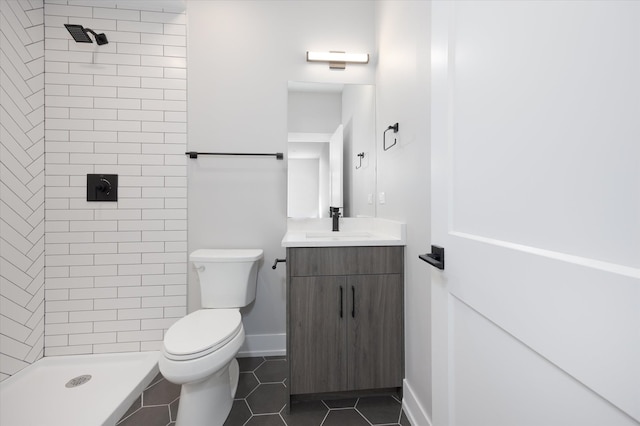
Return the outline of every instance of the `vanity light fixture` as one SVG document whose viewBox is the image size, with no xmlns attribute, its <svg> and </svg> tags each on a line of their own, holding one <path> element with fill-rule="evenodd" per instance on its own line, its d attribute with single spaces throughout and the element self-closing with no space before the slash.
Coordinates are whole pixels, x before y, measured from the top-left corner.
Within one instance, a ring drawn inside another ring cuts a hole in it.
<svg viewBox="0 0 640 426">
<path fill-rule="evenodd" d="M 348 53 L 336 51 L 322 52 L 318 52 L 306 51 L 306 58 L 307 62 L 329 62 L 329 69 L 345 69 L 347 63 L 356 63 L 365 64 L 369 62 L 369 53 Z"/>
</svg>

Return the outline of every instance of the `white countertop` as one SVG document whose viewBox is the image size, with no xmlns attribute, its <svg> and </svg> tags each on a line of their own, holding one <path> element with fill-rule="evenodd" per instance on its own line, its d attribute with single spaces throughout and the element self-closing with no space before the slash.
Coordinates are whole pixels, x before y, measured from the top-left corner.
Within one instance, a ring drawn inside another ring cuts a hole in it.
<svg viewBox="0 0 640 426">
<path fill-rule="evenodd" d="M 406 245 L 406 223 L 377 218 L 340 218 L 340 231 L 332 232 L 332 219 L 291 219 L 287 220 L 287 231 L 281 243 L 283 247 L 321 247 L 344 246 L 401 246 Z"/>
</svg>

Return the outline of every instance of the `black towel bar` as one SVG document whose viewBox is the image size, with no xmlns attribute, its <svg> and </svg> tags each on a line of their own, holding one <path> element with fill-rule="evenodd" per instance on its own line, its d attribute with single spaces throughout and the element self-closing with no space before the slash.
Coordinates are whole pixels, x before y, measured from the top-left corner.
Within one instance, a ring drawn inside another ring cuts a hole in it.
<svg viewBox="0 0 640 426">
<path fill-rule="evenodd" d="M 184 153 L 191 158 L 197 158 L 201 155 L 224 156 L 274 156 L 278 160 L 283 160 L 284 156 L 283 153 L 233 153 L 211 152 L 204 152 L 190 151 Z"/>
</svg>

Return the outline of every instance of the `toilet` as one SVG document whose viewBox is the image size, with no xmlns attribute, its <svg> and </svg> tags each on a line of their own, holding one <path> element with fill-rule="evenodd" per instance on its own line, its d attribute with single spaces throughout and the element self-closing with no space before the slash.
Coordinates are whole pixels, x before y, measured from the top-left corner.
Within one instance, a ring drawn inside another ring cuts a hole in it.
<svg viewBox="0 0 640 426">
<path fill-rule="evenodd" d="M 223 425 L 231 409 L 239 377 L 239 367 L 235 357 L 243 343 L 245 336 L 239 309 L 249 304 L 255 299 L 257 278 L 258 262 L 263 256 L 262 249 L 199 249 L 190 254 L 190 259 L 197 271 L 200 283 L 201 309 L 191 313 L 174 323 L 165 334 L 159 362 L 159 370 L 168 381 L 182 385 L 176 426 L 212 426 Z"/>
</svg>

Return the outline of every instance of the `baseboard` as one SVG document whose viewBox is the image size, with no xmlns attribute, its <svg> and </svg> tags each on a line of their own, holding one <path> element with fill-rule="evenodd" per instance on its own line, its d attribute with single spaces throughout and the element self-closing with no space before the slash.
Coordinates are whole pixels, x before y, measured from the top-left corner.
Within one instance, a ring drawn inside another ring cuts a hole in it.
<svg viewBox="0 0 640 426">
<path fill-rule="evenodd" d="M 246 335 L 244 343 L 239 352 L 237 357 L 277 356 L 282 356 L 286 355 L 286 334 L 280 334 Z"/>
<path fill-rule="evenodd" d="M 412 426 L 432 426 L 432 423 L 426 411 L 420 402 L 415 393 L 409 384 L 406 379 L 403 382 L 403 397 L 402 406 L 407 418 Z"/>
</svg>

